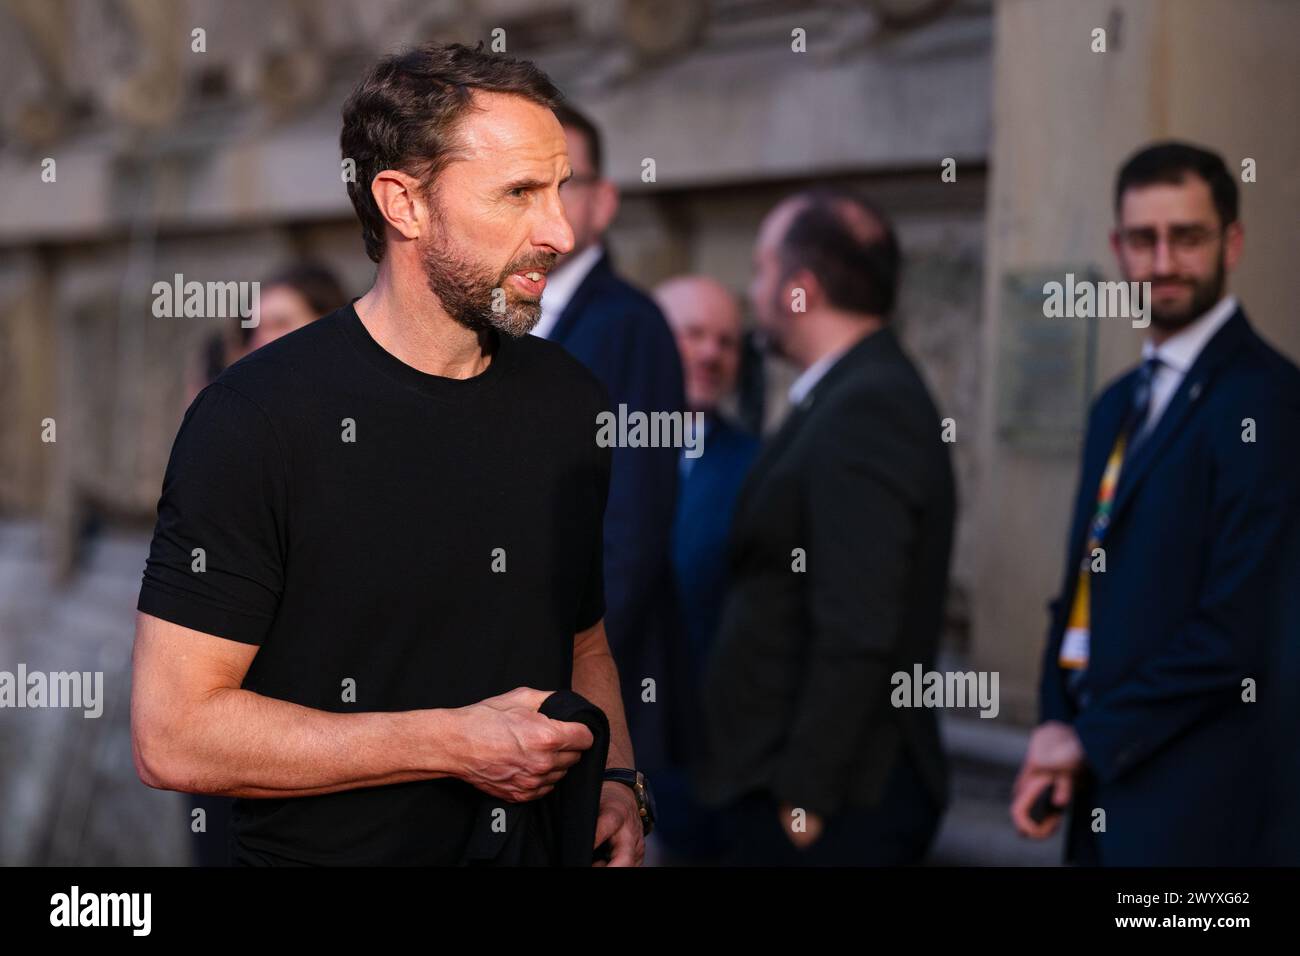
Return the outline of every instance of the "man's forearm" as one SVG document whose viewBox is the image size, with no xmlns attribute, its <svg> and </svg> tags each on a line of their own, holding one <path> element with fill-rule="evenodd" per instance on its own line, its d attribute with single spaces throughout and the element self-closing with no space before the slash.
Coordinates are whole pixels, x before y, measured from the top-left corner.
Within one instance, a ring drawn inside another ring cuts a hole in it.
<svg viewBox="0 0 1300 956">
<path fill-rule="evenodd" d="M 216 690 L 181 719 L 158 722 L 147 746 L 136 754 L 142 777 L 153 786 L 180 791 L 258 798 L 302 797 L 364 787 L 454 776 L 456 747 L 461 736 L 460 721 L 450 709 L 340 714 L 309 708 L 234 687 Z"/>
<path fill-rule="evenodd" d="M 598 624 L 599 638 L 589 640 L 586 646 L 575 647 L 572 681 L 573 690 L 604 710 L 610 726 L 610 741 L 606 766 L 632 768 L 636 765 L 622 701 L 617 667 L 608 646 L 603 627 Z"/>
</svg>

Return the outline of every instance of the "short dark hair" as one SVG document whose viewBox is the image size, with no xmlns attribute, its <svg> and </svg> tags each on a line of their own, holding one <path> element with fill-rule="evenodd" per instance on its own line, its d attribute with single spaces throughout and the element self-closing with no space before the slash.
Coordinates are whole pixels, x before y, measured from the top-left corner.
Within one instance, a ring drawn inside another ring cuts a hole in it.
<svg viewBox="0 0 1300 956">
<path fill-rule="evenodd" d="M 1218 154 L 1193 144 L 1176 141 L 1166 141 L 1146 146 L 1131 156 L 1118 172 L 1115 190 L 1115 215 L 1119 216 L 1124 193 L 1129 189 L 1156 184 L 1182 184 L 1189 173 L 1197 175 L 1208 184 L 1222 226 L 1226 226 L 1238 220 L 1238 192 L 1235 180 Z"/>
<path fill-rule="evenodd" d="M 340 145 L 343 158 L 355 162 L 355 177 L 346 187 L 361 224 L 367 256 L 379 263 L 385 248 L 384 219 L 371 194 L 371 182 L 383 169 L 396 169 L 418 178 L 427 196 L 437 176 L 461 148 L 457 136 L 460 121 L 471 108 L 473 90 L 518 95 L 548 108 L 555 108 L 561 95 L 545 74 L 531 62 L 483 51 L 482 41 L 475 50 L 460 44 L 428 44 L 381 58 L 365 75 L 344 104 Z"/>
<path fill-rule="evenodd" d="M 570 104 L 561 102 L 553 111 L 563 127 L 577 130 L 585 139 L 593 171 L 598 176 L 603 175 L 603 147 L 601 135 L 598 128 L 590 118 Z"/>
<path fill-rule="evenodd" d="M 802 203 L 781 240 L 778 251 L 783 276 L 787 277 L 800 269 L 807 269 L 816 277 L 832 306 L 846 311 L 888 318 L 895 305 L 901 267 L 901 252 L 892 224 L 882 210 L 852 190 L 840 187 L 819 187 L 799 194 L 794 198 Z M 847 203 L 874 221 L 880 236 L 864 239 L 860 236 L 844 210 Z"/>
</svg>

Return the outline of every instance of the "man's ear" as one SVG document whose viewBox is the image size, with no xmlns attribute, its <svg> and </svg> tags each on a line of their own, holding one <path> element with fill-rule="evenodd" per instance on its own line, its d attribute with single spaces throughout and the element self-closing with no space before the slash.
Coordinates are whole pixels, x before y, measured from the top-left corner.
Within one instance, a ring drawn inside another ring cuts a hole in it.
<svg viewBox="0 0 1300 956">
<path fill-rule="evenodd" d="M 1244 226 L 1239 220 L 1228 225 L 1225 230 L 1224 237 L 1224 266 L 1226 271 L 1230 273 L 1236 269 L 1242 255 L 1244 243 Z"/>
<path fill-rule="evenodd" d="M 813 310 L 822 303 L 822 291 L 815 275 L 806 268 L 799 268 L 782 285 L 782 309 L 788 313 L 805 313 Z"/>
<path fill-rule="evenodd" d="M 1120 231 L 1118 227 L 1113 227 L 1110 232 L 1109 237 L 1110 245 L 1118 266 L 1122 274 L 1124 274 L 1124 263 L 1121 251 L 1122 250 Z"/>
<path fill-rule="evenodd" d="M 620 205 L 620 198 L 617 186 L 610 180 L 601 177 L 594 185 L 595 190 L 592 223 L 596 235 L 601 235 L 609 228 L 616 216 Z"/>
<path fill-rule="evenodd" d="M 381 170 L 373 179 L 371 185 L 372 197 L 388 225 L 403 238 L 409 240 L 417 239 L 429 215 L 417 182 L 413 177 L 396 170 Z"/>
</svg>

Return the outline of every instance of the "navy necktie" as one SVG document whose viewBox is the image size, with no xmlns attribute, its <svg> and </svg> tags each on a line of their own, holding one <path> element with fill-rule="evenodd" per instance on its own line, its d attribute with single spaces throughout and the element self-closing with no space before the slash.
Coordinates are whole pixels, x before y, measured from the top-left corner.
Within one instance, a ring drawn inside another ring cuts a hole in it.
<svg viewBox="0 0 1300 956">
<path fill-rule="evenodd" d="M 1139 371 L 1126 431 L 1128 437 L 1126 442 L 1125 459 L 1129 458 L 1135 450 L 1147 436 L 1149 431 L 1146 427 L 1146 421 L 1150 408 L 1153 390 L 1154 377 L 1159 366 L 1163 364 L 1158 356 L 1154 355 L 1145 360 Z"/>
</svg>

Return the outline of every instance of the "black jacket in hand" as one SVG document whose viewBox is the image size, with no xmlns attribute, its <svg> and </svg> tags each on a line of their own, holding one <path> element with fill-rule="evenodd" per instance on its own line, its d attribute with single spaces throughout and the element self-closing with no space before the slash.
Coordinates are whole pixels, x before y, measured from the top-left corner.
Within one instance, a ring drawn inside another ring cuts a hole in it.
<svg viewBox="0 0 1300 956">
<path fill-rule="evenodd" d="M 549 793 L 535 801 L 514 803 L 483 793 L 475 828 L 461 864 L 469 866 L 590 866 L 595 858 L 594 841 L 610 735 L 607 717 L 601 709 L 572 690 L 559 690 L 547 697 L 538 712 L 554 720 L 584 723 L 592 731 L 594 742 Z M 492 826 L 504 810 L 505 828 Z"/>
</svg>

